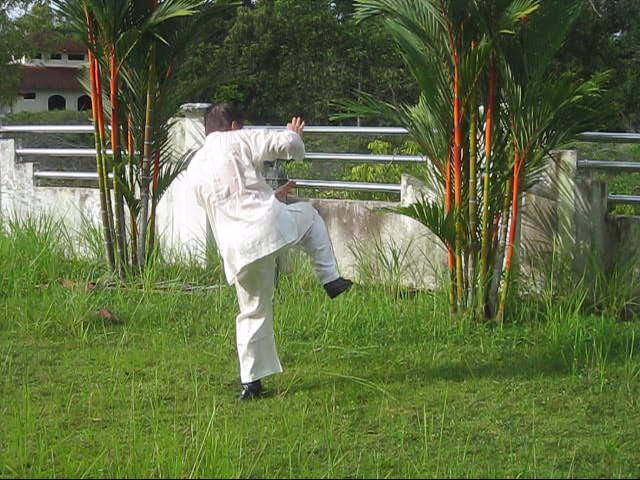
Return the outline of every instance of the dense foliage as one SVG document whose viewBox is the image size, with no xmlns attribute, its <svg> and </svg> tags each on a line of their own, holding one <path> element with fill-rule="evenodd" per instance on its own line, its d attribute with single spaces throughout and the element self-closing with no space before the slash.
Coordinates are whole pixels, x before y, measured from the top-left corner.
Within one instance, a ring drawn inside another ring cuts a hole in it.
<svg viewBox="0 0 640 480">
<path fill-rule="evenodd" d="M 313 124 L 325 123 L 332 112 L 331 100 L 350 97 L 355 89 L 370 92 L 378 98 L 387 98 L 395 103 L 417 98 L 417 92 L 390 40 L 379 24 L 359 25 L 353 20 L 354 0 L 281 0 L 255 1 L 245 0 L 243 7 L 210 23 L 193 48 L 185 54 L 185 63 L 178 75 L 182 95 L 192 101 L 234 100 L 250 111 L 253 122 L 278 122 L 293 114 L 303 115 Z M 640 3 L 635 0 L 592 0 L 582 14 L 557 59 L 556 69 L 561 72 L 571 71 L 577 78 L 586 79 L 598 71 L 615 70 L 609 89 L 612 115 L 604 121 L 602 128 L 612 130 L 639 130 L 640 123 L 640 78 L 637 74 L 640 61 Z M 33 47 L 25 40 L 30 32 L 54 28 L 65 32 L 66 25 L 54 16 L 47 2 L 28 0 L 0 0 L 0 64 L 4 65 L 0 79 L 0 96 L 6 99 L 15 93 L 19 69 L 7 67 L 12 55 L 20 56 Z"/>
</svg>

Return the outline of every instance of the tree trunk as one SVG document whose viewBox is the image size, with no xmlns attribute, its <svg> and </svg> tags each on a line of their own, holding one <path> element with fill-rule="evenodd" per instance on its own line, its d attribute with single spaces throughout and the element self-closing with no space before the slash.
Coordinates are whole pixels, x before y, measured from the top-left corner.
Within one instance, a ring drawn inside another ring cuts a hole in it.
<svg viewBox="0 0 640 480">
<path fill-rule="evenodd" d="M 497 313 L 498 297 L 498 292 L 502 275 L 508 230 L 510 217 L 511 197 L 513 177 L 508 182 L 504 193 L 501 220 L 500 233 L 498 236 L 498 245 L 491 278 L 491 283 L 487 301 L 487 308 L 490 313 L 490 317 L 494 317 Z"/>
<path fill-rule="evenodd" d="M 122 190 L 123 172 L 122 158 L 120 148 L 120 128 L 118 116 L 118 112 L 119 100 L 118 96 L 119 90 L 119 75 L 115 45 L 111 45 L 110 72 L 111 127 L 111 143 L 113 154 L 113 175 L 115 215 L 115 225 L 118 266 L 118 272 L 121 278 L 124 278 L 127 264 L 126 241 L 124 206 Z"/>
<path fill-rule="evenodd" d="M 508 239 L 507 244 L 507 250 L 504 282 L 501 294 L 497 318 L 501 324 L 504 320 L 504 315 L 506 310 L 506 306 L 511 278 L 516 239 L 519 217 L 519 195 L 520 179 L 522 168 L 524 164 L 524 156 L 516 151 L 515 158 L 513 180 L 512 212 Z"/>
<path fill-rule="evenodd" d="M 149 191 L 151 158 L 153 146 L 152 136 L 153 114 L 155 99 L 155 49 L 152 45 L 151 49 L 148 76 L 144 136 L 143 156 L 141 178 L 141 203 L 140 226 L 140 233 L 138 247 L 138 257 L 141 264 L 142 269 L 147 262 L 147 237 L 149 225 Z"/>
<path fill-rule="evenodd" d="M 94 128 L 94 140 L 96 152 L 96 159 L 100 200 L 100 205 L 104 243 L 109 266 L 115 271 L 115 259 L 111 221 L 107 204 L 107 194 L 108 180 L 104 174 L 104 150 L 99 127 L 100 122 L 98 117 L 104 114 L 99 108 L 99 103 L 96 97 L 98 89 L 96 85 L 96 75 L 97 61 L 89 49 L 88 56 L 90 67 L 91 98 L 92 108 L 92 113 Z M 89 38 L 91 43 L 93 43 L 93 36 L 90 29 Z"/>
<path fill-rule="evenodd" d="M 468 187 L 469 191 L 469 250 L 468 255 L 469 267 L 468 279 L 469 285 L 467 303 L 468 308 L 473 309 L 476 291 L 476 276 L 477 248 L 476 234 L 477 224 L 477 145 L 478 109 L 476 91 L 471 92 L 470 111 L 469 140 L 469 183 Z"/>
<path fill-rule="evenodd" d="M 485 159 L 483 183 L 483 197 L 482 224 L 481 229 L 482 235 L 481 244 L 480 267 L 481 271 L 479 285 L 478 306 L 482 311 L 486 310 L 487 295 L 486 295 L 489 279 L 489 254 L 491 237 L 490 220 L 490 209 L 491 167 L 493 144 L 493 129 L 495 101 L 497 86 L 497 79 L 496 56 L 494 51 L 491 59 L 489 77 L 489 86 L 485 126 Z"/>
<path fill-rule="evenodd" d="M 447 242 L 448 261 L 448 265 L 450 277 L 450 286 L 449 297 L 451 313 L 456 313 L 457 309 L 456 290 L 455 263 L 455 255 L 451 244 Z M 446 163 L 445 170 L 445 211 L 447 215 L 451 214 L 453 199 L 451 180 L 451 153 L 449 153 Z"/>
<path fill-rule="evenodd" d="M 156 232 L 156 213 L 158 200 L 157 196 L 160 168 L 160 151 L 156 150 L 154 159 L 153 178 L 152 184 L 151 209 L 149 228 L 149 238 L 148 253 L 151 257 L 154 253 Z"/>
<path fill-rule="evenodd" d="M 135 144 L 133 130 L 133 120 L 130 112 L 128 116 L 127 139 L 127 148 L 129 168 L 129 183 L 132 194 L 135 196 L 135 189 L 136 181 L 134 172 L 135 152 Z M 137 215 L 133 205 L 129 205 L 131 229 L 131 263 L 133 268 L 137 269 L 139 265 L 137 254 L 137 242 L 138 236 L 137 223 Z"/>
<path fill-rule="evenodd" d="M 460 63 L 457 49 L 454 43 L 454 110 L 453 114 L 454 126 L 453 162 L 454 172 L 454 191 L 455 207 L 454 211 L 455 225 L 455 246 L 456 268 L 457 299 L 459 306 L 463 305 L 465 299 L 462 255 L 463 243 L 462 210 L 462 122 L 460 91 Z"/>
</svg>

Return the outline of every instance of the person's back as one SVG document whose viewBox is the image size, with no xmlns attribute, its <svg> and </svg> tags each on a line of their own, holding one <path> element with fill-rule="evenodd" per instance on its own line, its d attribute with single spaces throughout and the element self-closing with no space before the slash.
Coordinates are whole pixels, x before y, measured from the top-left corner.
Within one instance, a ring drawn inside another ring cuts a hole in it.
<svg viewBox="0 0 640 480">
<path fill-rule="evenodd" d="M 218 246 L 225 261 L 225 270 L 230 284 L 243 266 L 294 241 L 298 235 L 298 228 L 283 204 L 277 200 L 273 191 L 262 175 L 263 164 L 276 158 L 299 159 L 304 158 L 304 145 L 299 135 L 291 131 L 281 132 L 262 130 L 239 129 L 235 130 L 210 133 L 206 138 L 204 145 L 194 157 L 189 167 L 189 176 L 197 201 L 207 212 Z"/>
</svg>

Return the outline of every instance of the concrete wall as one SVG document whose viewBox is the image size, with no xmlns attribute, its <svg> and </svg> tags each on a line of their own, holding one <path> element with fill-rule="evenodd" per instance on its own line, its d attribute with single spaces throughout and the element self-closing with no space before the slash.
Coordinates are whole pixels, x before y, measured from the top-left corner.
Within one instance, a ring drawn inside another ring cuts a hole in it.
<svg viewBox="0 0 640 480">
<path fill-rule="evenodd" d="M 181 175 L 169 187 L 158 206 L 157 217 L 159 238 L 165 247 L 177 255 L 185 257 L 194 255 L 201 256 L 207 247 L 207 221 L 205 212 L 197 205 L 196 200 L 189 186 Z M 188 104 L 182 108 L 182 116 L 174 121 L 171 132 L 173 144 L 177 155 L 185 152 L 199 148 L 204 140 L 204 127 L 203 114 L 206 104 Z"/>
<path fill-rule="evenodd" d="M 410 288 L 435 288 L 446 270 L 447 254 L 440 241 L 428 229 L 418 222 L 408 217 L 383 210 L 396 205 L 391 203 L 367 201 L 314 199 L 313 204 L 325 221 L 328 228 L 341 273 L 351 278 L 372 283 L 400 283 Z"/>
<path fill-rule="evenodd" d="M 0 214 L 5 218 L 15 216 L 22 219 L 27 216 L 44 214 L 49 215 L 56 219 L 64 221 L 71 231 L 78 231 L 83 225 L 86 219 L 97 224 L 99 219 L 100 205 L 98 190 L 93 188 L 61 187 L 40 187 L 34 185 L 33 176 L 33 163 L 22 163 L 16 161 L 15 150 L 15 142 L 11 139 L 1 139 L 0 144 Z"/>
</svg>

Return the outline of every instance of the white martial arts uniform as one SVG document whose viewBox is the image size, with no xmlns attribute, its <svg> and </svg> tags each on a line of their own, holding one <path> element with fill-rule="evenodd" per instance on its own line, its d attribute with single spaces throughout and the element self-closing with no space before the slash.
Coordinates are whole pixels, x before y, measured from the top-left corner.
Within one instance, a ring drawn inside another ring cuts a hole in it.
<svg viewBox="0 0 640 480">
<path fill-rule="evenodd" d="M 315 209 L 308 203 L 301 202 L 287 205 L 277 200 L 272 189 L 262 177 L 263 162 L 279 159 L 302 159 L 305 153 L 303 141 L 297 133 L 290 131 L 252 130 L 243 129 L 224 132 L 215 132 L 208 135 L 203 146 L 194 156 L 186 173 L 200 206 L 206 210 L 222 260 L 228 282 L 235 285 L 240 309 L 236 322 L 237 343 L 242 382 L 247 383 L 282 371 L 276 348 L 273 327 L 273 297 L 275 285 L 275 257 L 289 246 L 300 244 L 310 257 L 322 285 L 339 278 L 336 262 L 325 224 Z"/>
</svg>

